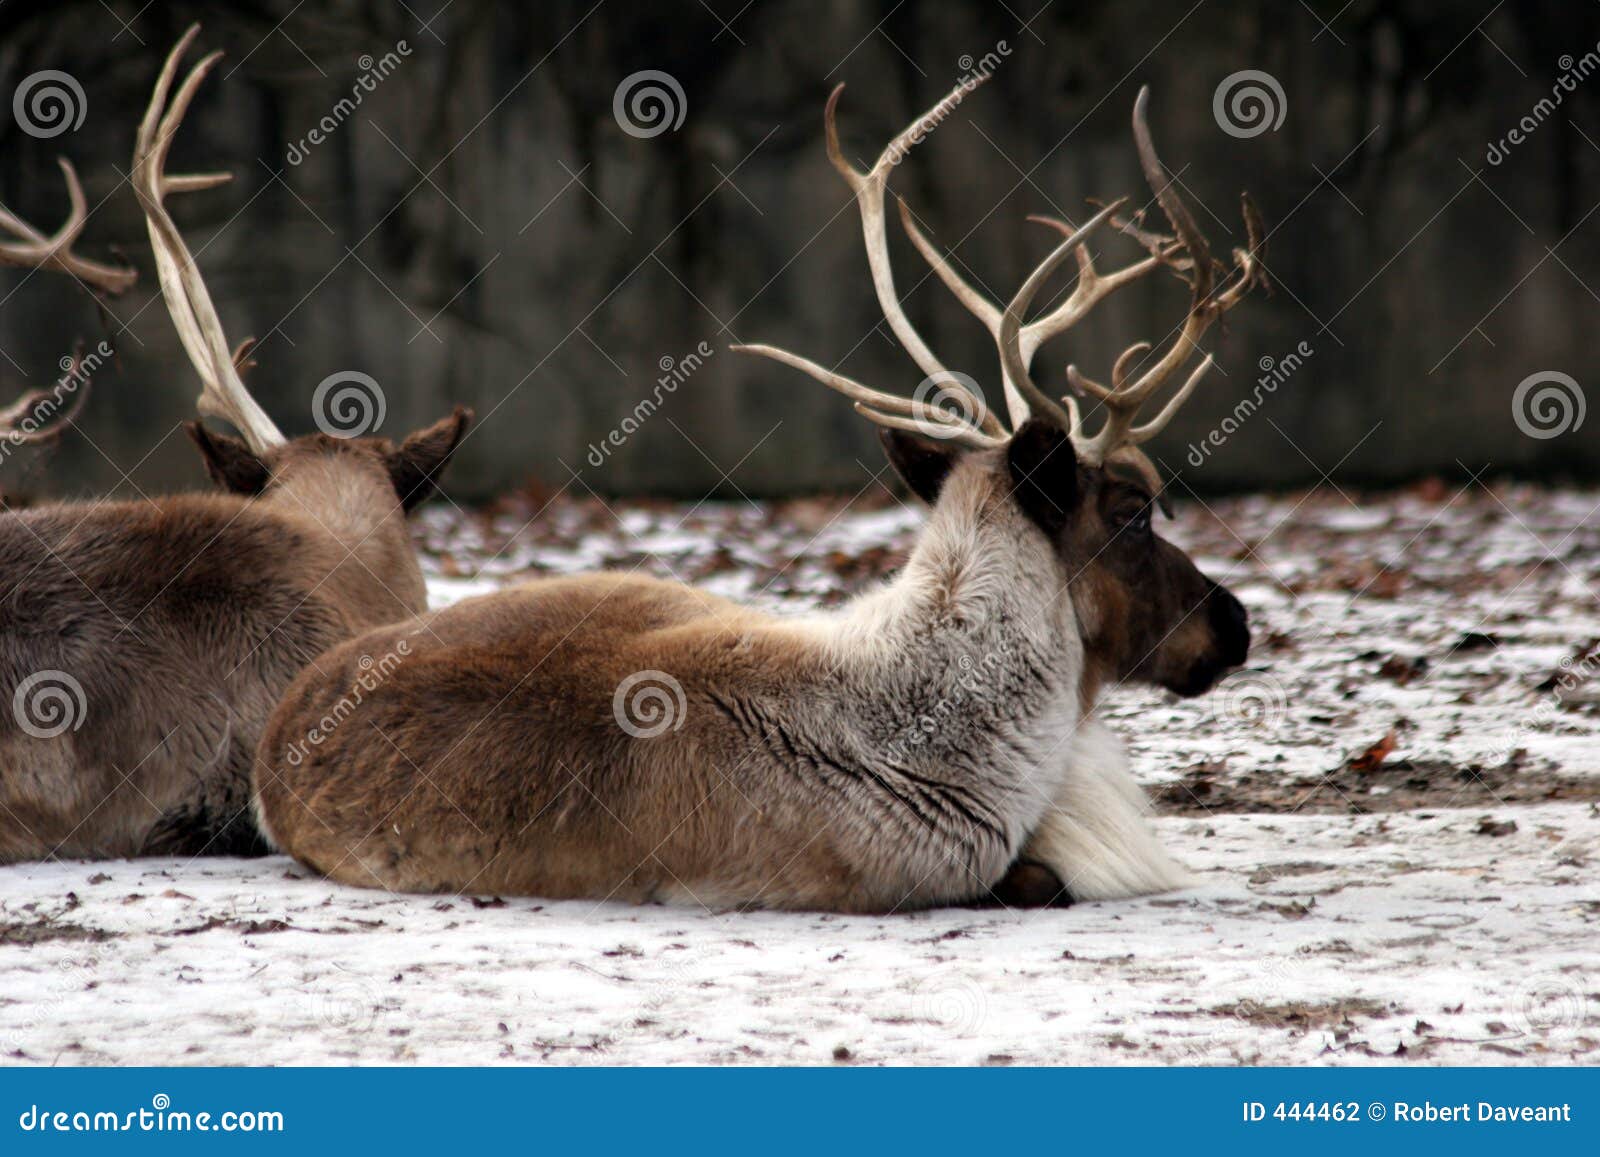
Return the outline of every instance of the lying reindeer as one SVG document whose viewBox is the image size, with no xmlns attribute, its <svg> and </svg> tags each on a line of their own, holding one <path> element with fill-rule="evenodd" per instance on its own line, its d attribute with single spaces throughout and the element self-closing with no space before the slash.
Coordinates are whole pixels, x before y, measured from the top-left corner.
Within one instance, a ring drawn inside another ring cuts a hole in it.
<svg viewBox="0 0 1600 1157">
<path fill-rule="evenodd" d="M 1142 92 L 1133 119 L 1142 164 L 1176 237 L 1153 235 L 1109 206 L 1066 237 L 1001 311 L 980 298 L 913 232 L 936 271 L 993 330 L 1000 349 L 1012 433 L 934 357 L 901 310 L 889 265 L 882 204 L 889 169 L 962 96 L 958 90 L 895 139 L 867 174 L 843 160 L 833 122 L 837 90 L 827 112 L 829 155 L 857 193 L 875 288 L 893 331 L 962 412 L 873 390 L 792 354 L 761 345 L 743 348 L 797 368 L 856 401 L 857 410 L 879 426 L 889 459 L 932 514 L 902 574 L 833 613 L 795 619 L 768 616 L 682 585 L 618 574 L 540 581 L 369 632 L 334 649 L 299 677 L 270 721 L 257 758 L 256 799 L 261 829 L 274 844 L 335 881 L 405 891 L 464 891 L 865 912 L 986 900 L 1003 881 L 1037 894 L 1040 875 L 1063 881 L 1074 897 L 1126 895 L 1182 881 L 1142 820 L 1142 795 L 1091 710 L 1106 682 L 1136 678 L 1195 696 L 1246 657 L 1249 638 L 1243 606 L 1150 528 L 1160 480 L 1138 445 L 1162 428 L 1211 364 L 1205 359 L 1160 414 L 1138 426 L 1134 414 L 1187 360 L 1204 330 L 1256 281 L 1255 239 L 1221 287 L 1207 247 L 1150 144 Z M 1109 412 L 1100 431 L 1086 434 L 1076 402 L 1057 405 L 1028 376 L 1033 351 L 1119 285 L 1163 266 L 1188 280 L 1192 304 L 1173 347 L 1135 378 L 1142 343 L 1118 359 L 1109 388 L 1072 374 Z M 1136 267 L 1101 277 L 1082 244 L 1109 220 L 1151 250 Z M 1076 290 L 1059 308 L 1025 327 L 1021 318 L 1046 279 L 1073 253 L 1080 264 Z M 943 720 L 930 734 L 915 725 L 924 716 Z"/>
<path fill-rule="evenodd" d="M 381 438 L 340 439 L 318 434 L 287 441 L 246 390 L 239 374 L 249 343 L 233 356 L 194 260 L 164 205 L 165 194 L 214 187 L 228 174 L 166 175 L 168 147 L 196 91 L 221 54 L 210 54 L 191 71 L 167 106 L 182 55 L 198 32 L 192 27 L 168 57 L 138 134 L 132 180 L 144 211 L 166 305 L 203 385 L 198 410 L 235 425 L 243 440 L 187 424 L 212 477 L 232 494 L 49 506 L 0 517 L 0 691 L 7 709 L 0 709 L 0 860 L 261 851 L 247 805 L 251 758 L 267 716 L 293 677 L 323 649 L 372 627 L 425 609 L 425 587 L 405 522 L 405 512 L 428 495 L 471 418 L 465 409 L 397 444 Z"/>
</svg>

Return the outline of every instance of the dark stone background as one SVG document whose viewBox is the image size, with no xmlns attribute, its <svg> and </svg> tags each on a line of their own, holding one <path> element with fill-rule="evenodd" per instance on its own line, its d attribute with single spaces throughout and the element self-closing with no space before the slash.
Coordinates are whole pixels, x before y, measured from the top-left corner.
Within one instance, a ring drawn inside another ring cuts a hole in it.
<svg viewBox="0 0 1600 1157">
<path fill-rule="evenodd" d="M 105 0 L 0 5 L 0 95 L 40 68 L 64 69 L 83 84 L 89 109 L 77 131 L 37 141 L 0 109 L 0 200 L 51 229 L 66 207 L 53 157 L 73 157 L 97 207 L 80 250 L 98 256 L 120 246 L 144 276 L 107 314 L 65 280 L 0 272 L 0 379 L 5 397 L 48 380 L 73 339 L 115 335 L 119 366 L 102 374 L 83 424 L 42 461 L 20 454 L 0 465 L 0 490 L 51 494 L 198 485 L 199 466 L 175 424 L 190 414 L 195 383 L 160 302 L 127 172 L 134 130 L 162 56 L 192 18 L 204 19 L 202 46 L 229 52 L 189 117 L 175 150 L 176 167 L 231 167 L 231 187 L 179 198 L 175 209 L 234 337 L 262 336 L 253 388 L 286 431 L 311 430 L 310 394 L 329 373 L 360 369 L 381 383 L 394 433 L 468 402 L 485 418 L 453 468 L 451 494 L 476 498 L 532 479 L 605 493 L 762 494 L 863 486 L 882 463 L 869 429 L 841 400 L 796 373 L 724 352 L 731 339 L 781 343 L 885 388 L 910 391 L 922 377 L 879 324 L 852 202 L 822 153 L 821 109 L 830 86 L 847 80 L 841 119 L 847 150 L 864 159 L 1002 40 L 1011 49 L 994 74 L 899 170 L 895 183 L 940 242 L 997 295 L 1008 295 L 1049 244 L 1026 213 L 1081 210 L 1084 197 L 1142 192 L 1126 122 L 1139 83 L 1152 84 L 1155 136 L 1219 249 L 1238 239 L 1237 191 L 1249 187 L 1274 230 L 1267 260 L 1279 292 L 1242 305 L 1217 343 L 1220 370 L 1155 449 L 1195 490 L 1397 480 L 1428 474 L 1600 475 L 1600 413 L 1561 438 L 1530 439 L 1511 423 L 1511 393 L 1531 373 L 1555 370 L 1600 387 L 1592 340 L 1600 315 L 1600 74 L 1589 78 L 1498 167 L 1484 156 L 1551 89 L 1565 55 L 1581 57 L 1600 41 L 1600 7 L 1557 0 L 1442 0 L 904 3 L 709 0 L 689 3 L 283 0 L 198 4 Z M 1069 359 L 1102 376 L 1125 343 L 1170 332 L 1185 298 L 1171 279 L 1114 298 L 1086 328 L 1043 349 L 1034 374 L 1052 385 Z M 991 344 L 896 235 L 898 268 L 915 320 L 948 364 L 999 392 Z M 1271 72 L 1288 96 L 1282 128 L 1249 140 L 1223 134 L 1211 112 L 1217 84 L 1242 68 Z M 682 127 L 647 140 L 624 134 L 611 111 L 618 82 L 643 68 L 671 73 L 687 95 Z M 1280 357 L 1305 339 L 1315 355 L 1199 469 L 1183 459 L 1253 383 L 1259 357 Z M 661 358 L 681 358 L 704 340 L 718 351 L 599 469 L 584 457 L 653 387 Z M 285 151 L 352 89 L 363 55 L 381 56 L 404 38 L 413 52 L 303 164 L 288 166 Z"/>
</svg>

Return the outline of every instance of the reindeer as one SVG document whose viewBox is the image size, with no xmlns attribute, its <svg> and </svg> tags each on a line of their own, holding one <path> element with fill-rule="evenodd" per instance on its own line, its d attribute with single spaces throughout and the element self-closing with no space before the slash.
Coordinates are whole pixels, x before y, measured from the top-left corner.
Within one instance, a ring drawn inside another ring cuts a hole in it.
<svg viewBox="0 0 1600 1157">
<path fill-rule="evenodd" d="M 1251 242 L 1223 278 L 1149 139 L 1144 92 L 1134 107 L 1134 134 L 1145 173 L 1175 235 L 1150 234 L 1116 201 L 1067 234 L 1002 309 L 981 298 L 904 218 L 935 271 L 991 330 L 999 347 L 1010 429 L 938 361 L 903 313 L 890 268 L 882 200 L 892 166 L 963 97 L 960 88 L 895 138 L 869 171 L 857 171 L 838 147 L 835 90 L 825 113 L 829 157 L 857 195 L 873 284 L 889 326 L 925 372 L 947 387 L 945 405 L 874 390 L 795 354 L 764 345 L 735 347 L 792 366 L 847 397 L 876 426 L 891 464 L 932 510 L 903 573 L 838 610 L 799 618 L 772 617 L 682 585 L 618 574 L 542 580 L 377 629 L 336 647 L 297 679 L 270 720 L 258 754 L 254 792 L 261 830 L 273 844 L 325 876 L 347 884 L 417 892 L 475 892 L 862 912 L 988 901 L 998 892 L 1026 902 L 1136 894 L 1179 885 L 1185 878 L 1152 835 L 1121 751 L 1093 714 L 1104 686 L 1131 678 L 1197 696 L 1247 656 L 1249 634 L 1243 606 L 1150 527 L 1162 480 L 1139 446 L 1162 429 L 1211 366 L 1206 356 L 1160 413 L 1137 425 L 1136 414 L 1185 365 L 1208 326 L 1258 281 L 1259 222 L 1247 208 Z M 1180 275 L 1191 289 L 1187 316 L 1173 345 L 1141 371 L 1142 342 L 1118 358 L 1108 387 L 1072 370 L 1072 380 L 1107 409 L 1103 425 L 1088 433 L 1076 398 L 1059 405 L 1032 382 L 1029 366 L 1039 344 L 1071 327 L 1110 292 L 1161 267 Z M 1149 250 L 1138 264 L 1102 276 L 1083 244 L 1108 222 Z M 1077 287 L 1057 309 L 1025 325 L 1022 318 L 1048 277 L 1076 254 Z M 371 679 L 374 657 L 402 655 Z"/>
<path fill-rule="evenodd" d="M 43 858 L 259 852 L 262 848 L 249 815 L 249 774 L 254 748 L 270 711 L 299 669 L 333 643 L 425 609 L 425 588 L 404 514 L 429 494 L 472 417 L 465 409 L 397 443 L 382 438 L 284 437 L 242 384 L 250 342 L 230 356 L 223 328 L 190 252 L 164 205 L 167 194 L 210 188 L 229 180 L 229 174 L 167 175 L 168 148 L 199 86 L 222 54 L 206 55 L 172 94 L 182 56 L 199 30 L 192 26 L 168 56 L 138 134 L 131 179 L 145 215 L 165 304 L 203 386 L 197 409 L 238 429 L 242 439 L 186 423 L 211 476 L 228 493 L 46 506 L 0 518 L 0 863 Z M 62 264 L 69 254 L 58 245 L 37 262 Z"/>
</svg>

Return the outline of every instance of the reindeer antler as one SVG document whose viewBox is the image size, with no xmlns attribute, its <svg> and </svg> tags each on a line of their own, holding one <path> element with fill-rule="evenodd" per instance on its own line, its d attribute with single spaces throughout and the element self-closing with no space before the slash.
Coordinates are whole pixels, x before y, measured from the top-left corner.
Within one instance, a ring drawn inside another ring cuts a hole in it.
<svg viewBox="0 0 1600 1157">
<path fill-rule="evenodd" d="M 48 236 L 0 205 L 0 228 L 17 239 L 0 243 L 0 264 L 63 273 L 92 289 L 111 295 L 121 294 L 137 281 L 137 271 L 79 256 L 72 248 L 88 220 L 87 202 L 74 167 L 66 158 L 58 158 L 69 196 L 69 216 L 54 234 Z M 66 376 L 54 390 L 31 389 L 0 410 L 0 438 L 14 445 L 32 445 L 52 441 L 77 418 L 89 394 L 87 377 L 75 383 L 71 404 L 62 410 L 60 394 L 67 380 L 79 378 L 79 361 L 75 355 L 65 360 Z"/>
<path fill-rule="evenodd" d="M 1051 418 L 1069 431 L 1081 460 L 1092 467 L 1120 461 L 1138 470 L 1158 496 L 1162 483 L 1152 463 L 1136 446 L 1163 428 L 1212 363 L 1209 355 L 1161 413 L 1141 426 L 1132 425 L 1138 409 L 1186 360 L 1206 328 L 1258 282 L 1262 231 L 1252 203 L 1244 199 L 1248 247 L 1235 251 L 1236 271 L 1215 294 L 1215 266 L 1206 241 L 1155 153 L 1146 122 L 1147 89 L 1142 89 L 1135 103 L 1134 133 L 1143 171 L 1176 236 L 1145 231 L 1137 216 L 1127 220 L 1117 215 L 1126 199 L 1106 204 L 1080 227 L 1054 218 L 1029 218 L 1058 230 L 1065 238 L 1032 272 L 1003 309 L 968 283 L 918 228 L 903 199 L 900 216 L 909 238 L 942 282 L 990 332 L 998 347 L 1008 413 L 1013 431 L 1032 416 Z M 904 154 L 945 117 L 973 85 L 962 84 L 896 136 L 865 173 L 843 159 L 834 118 L 842 84 L 830 95 L 825 116 L 828 157 L 856 194 L 874 287 L 890 327 L 926 375 L 948 379 L 959 408 L 973 412 L 966 423 L 937 407 L 874 390 L 787 351 L 764 345 L 732 347 L 789 364 L 853 399 L 857 410 L 878 424 L 932 434 L 977 448 L 1003 444 L 1007 437 L 988 409 L 945 368 L 907 319 L 896 294 L 884 227 L 883 204 L 888 176 Z M 1134 361 L 1152 347 L 1141 341 L 1125 351 L 1114 366 L 1112 390 L 1093 383 L 1069 367 L 1069 380 L 1107 403 L 1108 419 L 1094 436 L 1086 435 L 1076 400 L 1066 397 L 1059 405 L 1031 380 L 1031 363 L 1041 344 L 1073 327 L 1111 293 L 1165 265 L 1191 285 L 1192 305 L 1179 339 L 1157 365 L 1130 385 L 1124 382 Z M 1146 248 L 1149 255 L 1123 268 L 1100 274 L 1084 244 L 1094 231 L 1106 223 Z M 1037 293 L 1070 255 L 1077 259 L 1077 280 L 1072 292 L 1059 306 L 1031 322 L 1022 320 Z"/>
<path fill-rule="evenodd" d="M 1181 387 L 1154 417 L 1139 425 L 1133 424 L 1142 406 L 1184 366 L 1199 347 L 1198 342 L 1217 317 L 1233 307 L 1254 285 L 1265 282 L 1258 262 L 1264 239 L 1260 218 L 1247 194 L 1242 197 L 1247 246 L 1233 251 L 1235 266 L 1217 289 L 1217 269 L 1208 244 L 1154 148 L 1147 121 L 1148 85 L 1140 89 L 1134 105 L 1133 131 L 1142 170 L 1177 240 L 1145 233 L 1132 223 L 1118 225 L 1152 249 L 1151 259 L 1175 269 L 1190 284 L 1191 302 L 1183 325 L 1166 353 L 1145 372 L 1130 380 L 1131 367 L 1153 348 L 1149 342 L 1138 342 L 1124 350 L 1114 364 L 1110 388 L 1081 374 L 1073 364 L 1066 368 L 1071 387 L 1104 402 L 1108 415 L 1094 436 L 1087 435 L 1075 398 L 1065 398 L 1071 416 L 1070 429 L 1080 457 L 1094 464 L 1118 461 L 1138 471 L 1157 494 L 1163 487 L 1158 470 L 1139 447 L 1163 429 L 1212 367 L 1213 356 L 1206 354 Z"/>
<path fill-rule="evenodd" d="M 232 179 L 227 172 L 169 176 L 164 171 L 171 142 L 201 83 L 223 54 L 219 50 L 204 57 L 192 68 L 168 105 L 168 97 L 184 53 L 200 31 L 198 23 L 191 26 L 167 57 L 139 129 L 133 162 L 133 186 L 144 211 L 165 302 L 189 358 L 203 382 L 197 408 L 201 414 L 226 420 L 239 430 L 253 451 L 260 453 L 284 443 L 286 439 L 245 388 L 218 315 L 189 250 L 163 203 L 165 195 L 212 188 Z"/>
<path fill-rule="evenodd" d="M 0 243 L 0 264 L 29 268 L 52 269 L 65 273 L 93 288 L 115 295 L 124 291 L 135 283 L 137 275 L 134 269 L 110 265 L 80 256 L 72 251 L 72 246 L 82 231 L 87 219 L 87 203 L 75 170 L 70 161 L 63 157 L 57 159 L 66 183 L 70 207 L 68 218 L 53 235 L 46 236 L 0 204 L 0 227 L 19 240 Z"/>
</svg>

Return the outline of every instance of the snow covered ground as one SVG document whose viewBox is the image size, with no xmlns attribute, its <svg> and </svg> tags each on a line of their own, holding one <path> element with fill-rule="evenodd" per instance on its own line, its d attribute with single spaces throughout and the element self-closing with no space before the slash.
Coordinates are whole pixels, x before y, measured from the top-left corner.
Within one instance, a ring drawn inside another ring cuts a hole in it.
<svg viewBox="0 0 1600 1157">
<path fill-rule="evenodd" d="M 1250 606 L 1258 640 L 1250 668 L 1204 699 L 1183 702 L 1146 690 L 1120 690 L 1107 710 L 1157 799 L 1164 838 L 1201 879 L 1197 889 L 1174 896 L 1040 912 L 953 910 L 875 918 L 629 907 L 488 897 L 404 897 L 329 886 L 285 859 L 32 864 L 0 869 L 0 1056 L 24 1063 L 1378 1063 L 1595 1063 L 1600 1047 L 1600 678 L 1600 493 L 1434 485 L 1353 500 L 1335 492 L 1186 504 L 1165 530 Z M 434 507 L 418 525 L 437 602 L 542 574 L 636 567 L 784 609 L 832 603 L 897 566 L 919 518 L 891 501 L 619 505 L 519 495 L 481 513 Z"/>
</svg>

